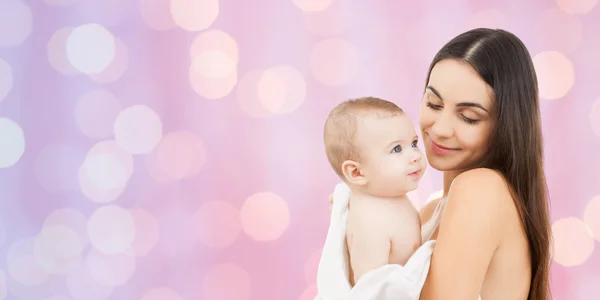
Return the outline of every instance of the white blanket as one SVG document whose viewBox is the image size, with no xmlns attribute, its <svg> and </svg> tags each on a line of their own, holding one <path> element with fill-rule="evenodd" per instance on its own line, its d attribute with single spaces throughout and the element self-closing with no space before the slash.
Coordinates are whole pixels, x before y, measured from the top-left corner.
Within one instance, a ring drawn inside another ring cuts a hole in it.
<svg viewBox="0 0 600 300">
<path fill-rule="evenodd" d="M 412 255 L 404 266 L 398 265 L 386 265 L 366 273 L 356 284 L 352 289 L 349 280 L 348 253 L 345 238 L 348 202 L 350 198 L 350 189 L 342 183 L 336 186 L 333 196 L 334 200 L 332 209 L 330 225 L 317 271 L 317 282 L 318 294 L 314 300 L 418 300 L 429 269 L 431 256 L 436 241 L 427 241 Z"/>
</svg>

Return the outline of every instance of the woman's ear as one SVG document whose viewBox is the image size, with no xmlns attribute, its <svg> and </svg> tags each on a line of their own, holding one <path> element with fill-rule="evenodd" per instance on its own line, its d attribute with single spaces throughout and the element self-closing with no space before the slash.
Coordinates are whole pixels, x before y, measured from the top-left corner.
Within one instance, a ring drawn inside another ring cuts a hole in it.
<svg viewBox="0 0 600 300">
<path fill-rule="evenodd" d="M 364 174 L 361 170 L 361 167 L 359 163 L 355 161 L 347 160 L 342 165 L 342 172 L 347 182 L 350 184 L 362 186 L 367 184 L 367 180 Z"/>
</svg>

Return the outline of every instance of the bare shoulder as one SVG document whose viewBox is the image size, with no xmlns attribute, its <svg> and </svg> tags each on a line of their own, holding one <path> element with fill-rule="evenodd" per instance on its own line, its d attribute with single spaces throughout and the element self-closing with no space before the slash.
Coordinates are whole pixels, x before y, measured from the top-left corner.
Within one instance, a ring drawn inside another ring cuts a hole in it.
<svg viewBox="0 0 600 300">
<path fill-rule="evenodd" d="M 469 208 L 472 213 L 503 214 L 514 208 L 514 204 L 508 183 L 500 172 L 491 169 L 483 168 L 479 168 L 466 171 L 457 176 L 451 184 L 448 197 L 448 205 L 457 208 Z"/>
</svg>

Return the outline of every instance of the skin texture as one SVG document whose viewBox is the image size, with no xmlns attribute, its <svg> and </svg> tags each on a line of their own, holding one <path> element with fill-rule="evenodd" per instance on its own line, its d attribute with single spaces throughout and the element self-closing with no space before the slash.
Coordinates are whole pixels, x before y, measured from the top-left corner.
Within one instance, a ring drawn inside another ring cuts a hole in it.
<svg viewBox="0 0 600 300">
<path fill-rule="evenodd" d="M 347 161 L 343 163 L 342 170 L 352 191 L 351 206 L 347 222 L 347 243 L 350 257 L 351 283 L 355 283 L 366 273 L 389 263 L 404 264 L 421 243 L 420 218 L 417 211 L 407 197 L 406 193 L 415 189 L 426 167 L 423 155 L 417 146 L 417 134 L 409 118 L 403 114 L 393 115 L 384 117 L 374 114 L 361 118 L 354 142 L 360 152 L 360 161 Z"/>
</svg>

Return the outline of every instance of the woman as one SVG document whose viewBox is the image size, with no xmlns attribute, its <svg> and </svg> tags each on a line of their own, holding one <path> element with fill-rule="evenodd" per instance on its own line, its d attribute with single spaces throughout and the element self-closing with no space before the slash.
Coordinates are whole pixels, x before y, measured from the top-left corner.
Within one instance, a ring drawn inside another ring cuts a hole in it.
<svg viewBox="0 0 600 300">
<path fill-rule="evenodd" d="M 543 165 L 543 148 L 536 73 L 528 50 L 516 36 L 503 30 L 475 29 L 455 37 L 438 52 L 430 66 L 420 113 L 420 126 L 428 161 L 432 167 L 443 172 L 443 197 L 427 203 L 420 212 L 422 223 L 436 225 L 431 238 L 437 240 L 428 276 L 421 294 L 422 300 L 435 299 L 453 300 L 476 299 L 479 294 L 482 299 L 527 299 L 542 300 L 551 299 L 549 288 L 550 232 L 547 189 Z M 442 214 L 435 213 L 438 206 Z"/>
</svg>

